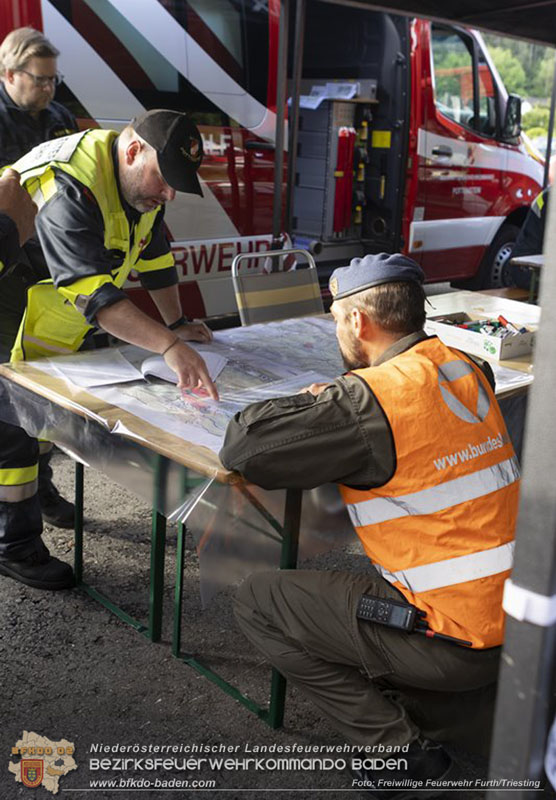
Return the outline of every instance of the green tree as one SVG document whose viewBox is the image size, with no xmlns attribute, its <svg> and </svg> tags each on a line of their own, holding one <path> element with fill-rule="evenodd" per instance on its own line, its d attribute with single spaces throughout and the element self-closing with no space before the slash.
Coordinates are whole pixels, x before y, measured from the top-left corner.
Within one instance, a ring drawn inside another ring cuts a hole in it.
<svg viewBox="0 0 556 800">
<path fill-rule="evenodd" d="M 550 53 L 539 63 L 538 68 L 529 85 L 530 94 L 535 97 L 542 98 L 549 98 L 551 95 L 554 76 L 554 54 Z"/>
<path fill-rule="evenodd" d="M 540 128 L 546 133 L 548 129 L 549 115 L 549 108 L 544 106 L 535 106 L 529 111 L 523 114 L 522 121 L 523 130 L 527 130 L 533 128 Z"/>
<path fill-rule="evenodd" d="M 540 137 L 546 137 L 547 133 L 546 129 L 542 127 L 535 127 L 527 128 L 524 126 L 523 130 L 530 139 L 536 139 Z"/>
<path fill-rule="evenodd" d="M 523 95 L 526 85 L 526 76 L 525 71 L 521 63 L 516 56 L 514 56 L 510 50 L 504 47 L 492 47 L 489 51 L 497 69 L 508 91 L 508 92 Z"/>
<path fill-rule="evenodd" d="M 521 65 L 525 73 L 525 86 L 520 90 L 506 83 L 506 87 L 509 91 L 516 91 L 526 97 L 534 97 L 548 101 L 551 93 L 554 52 L 552 48 L 513 38 L 499 36 L 485 33 L 484 38 L 490 53 L 499 48 L 508 50 Z M 501 73 L 505 83 L 507 77 Z"/>
</svg>

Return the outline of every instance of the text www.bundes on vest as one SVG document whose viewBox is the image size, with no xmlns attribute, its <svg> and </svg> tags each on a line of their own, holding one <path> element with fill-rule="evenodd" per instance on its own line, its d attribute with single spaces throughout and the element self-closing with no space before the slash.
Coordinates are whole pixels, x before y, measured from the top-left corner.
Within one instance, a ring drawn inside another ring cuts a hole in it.
<svg viewBox="0 0 556 800">
<path fill-rule="evenodd" d="M 449 466 L 455 466 L 459 463 L 463 463 L 488 453 L 496 449 L 503 447 L 507 440 L 507 437 L 500 433 L 494 437 L 490 437 L 485 441 L 475 445 L 469 444 L 465 449 L 457 451 L 437 459 L 432 459 L 437 470 L 442 470 Z"/>
</svg>

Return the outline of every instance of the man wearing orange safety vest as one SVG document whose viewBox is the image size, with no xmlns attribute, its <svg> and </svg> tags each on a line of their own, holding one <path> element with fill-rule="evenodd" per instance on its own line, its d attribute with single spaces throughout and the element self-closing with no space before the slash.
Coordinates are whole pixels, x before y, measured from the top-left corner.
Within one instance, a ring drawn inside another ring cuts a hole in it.
<svg viewBox="0 0 556 800">
<path fill-rule="evenodd" d="M 405 255 L 369 255 L 333 272 L 330 283 L 338 341 L 348 372 L 329 384 L 314 384 L 300 395 L 250 405 L 231 421 L 220 456 L 224 465 L 265 488 L 309 488 L 336 481 L 369 561 L 366 573 L 297 571 L 252 574 L 239 589 L 235 614 L 244 633 L 282 674 L 300 687 L 357 750 L 351 766 L 356 785 L 368 789 L 372 798 L 410 798 L 405 780 L 450 779 L 451 757 L 434 739 L 465 739 L 466 717 L 484 713 L 489 721 L 504 629 L 502 587 L 511 570 L 520 471 L 492 386 L 492 370 L 424 333 L 423 270 Z M 399 748 L 400 763 L 391 770 L 375 764 L 384 746 Z M 400 630 L 399 618 L 414 621 Z M 357 748 L 367 748 L 365 761 Z"/>
</svg>

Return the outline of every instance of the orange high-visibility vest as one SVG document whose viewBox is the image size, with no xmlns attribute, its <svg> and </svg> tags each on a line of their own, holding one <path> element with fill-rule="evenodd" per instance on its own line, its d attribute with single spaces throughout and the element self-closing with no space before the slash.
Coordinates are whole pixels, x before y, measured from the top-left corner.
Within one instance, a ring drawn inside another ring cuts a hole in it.
<svg viewBox="0 0 556 800">
<path fill-rule="evenodd" d="M 511 571 L 519 487 L 519 467 L 498 404 L 485 376 L 462 354 L 447 347 L 435 337 L 423 341 L 381 365 L 353 372 L 367 383 L 380 404 L 391 428 L 396 456 L 395 474 L 382 486 L 364 491 L 341 486 L 343 498 L 365 551 L 382 576 L 395 586 L 410 603 L 425 611 L 431 630 L 470 641 L 475 648 L 498 646 L 503 641 L 504 617 L 502 606 L 503 583 Z"/>
</svg>

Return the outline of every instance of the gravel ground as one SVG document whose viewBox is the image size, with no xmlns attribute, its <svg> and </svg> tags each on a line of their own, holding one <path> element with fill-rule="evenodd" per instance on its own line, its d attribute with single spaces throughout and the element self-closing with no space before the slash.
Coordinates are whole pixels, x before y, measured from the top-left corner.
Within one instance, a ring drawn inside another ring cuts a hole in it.
<svg viewBox="0 0 556 800">
<path fill-rule="evenodd" d="M 344 745 L 332 728 L 296 690 L 289 689 L 284 728 L 275 731 L 192 669 L 171 656 L 170 646 L 176 530 L 169 528 L 166 560 L 165 625 L 161 644 L 152 644 L 80 590 L 52 593 L 30 589 L 6 578 L 0 578 L 0 655 L 3 666 L 2 739 L 3 762 L 0 766 L 0 800 L 53 797 L 43 786 L 32 790 L 17 783 L 7 769 L 11 749 L 26 730 L 55 740 L 66 739 L 74 743 L 77 769 L 60 778 L 59 796 L 68 798 L 165 797 L 195 798 L 224 796 L 229 800 L 249 797 L 342 798 L 365 796 L 352 787 L 351 778 L 342 771 L 271 771 L 215 769 L 145 772 L 131 768 L 126 772 L 90 769 L 90 759 L 100 757 L 90 750 L 96 745 L 212 745 L 236 748 L 235 757 L 245 757 L 247 747 L 282 745 Z M 150 509 L 143 501 L 91 470 L 86 470 L 85 579 L 116 600 L 136 618 L 147 619 Z M 260 702 L 267 697 L 269 670 L 236 629 L 230 610 L 230 592 L 223 592 L 202 612 L 199 598 L 197 556 L 190 540 L 186 557 L 186 606 L 182 640 L 196 654 Z M 153 780 L 166 779 L 215 780 L 215 788 L 204 791 L 189 789 L 171 791 L 118 784 L 114 789 L 94 789 L 90 781 L 126 777 Z M 47 527 L 44 540 L 61 559 L 73 560 L 73 532 Z M 56 483 L 66 497 L 73 496 L 73 465 L 67 457 L 55 456 Z M 457 751 L 463 776 L 471 780 L 485 773 L 483 760 Z M 322 560 L 325 567 L 345 566 L 346 554 L 339 553 Z M 445 798 L 481 800 L 482 792 L 451 792 Z"/>
</svg>

